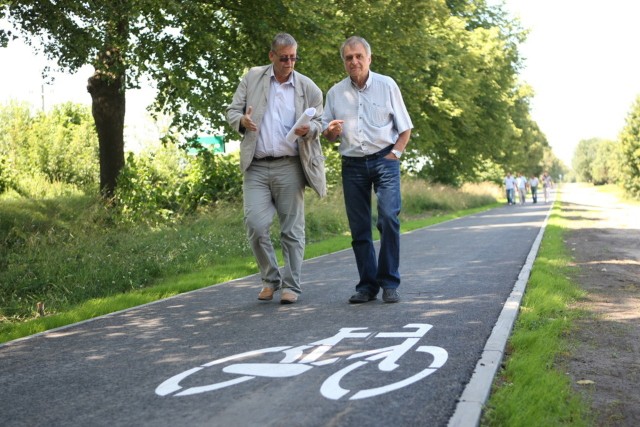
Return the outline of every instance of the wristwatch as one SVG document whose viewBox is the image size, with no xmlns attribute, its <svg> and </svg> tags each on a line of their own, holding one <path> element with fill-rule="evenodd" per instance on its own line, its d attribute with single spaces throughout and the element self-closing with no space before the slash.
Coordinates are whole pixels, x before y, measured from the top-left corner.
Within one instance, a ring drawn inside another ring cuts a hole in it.
<svg viewBox="0 0 640 427">
<path fill-rule="evenodd" d="M 394 149 L 392 149 L 391 152 L 392 153 L 396 156 L 396 158 L 400 159 L 403 153 L 404 152 Z"/>
</svg>

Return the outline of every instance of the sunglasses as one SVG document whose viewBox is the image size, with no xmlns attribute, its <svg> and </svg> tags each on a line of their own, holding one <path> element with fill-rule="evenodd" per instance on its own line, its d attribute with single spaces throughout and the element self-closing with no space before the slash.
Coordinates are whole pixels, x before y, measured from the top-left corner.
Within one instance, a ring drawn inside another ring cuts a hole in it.
<svg viewBox="0 0 640 427">
<path fill-rule="evenodd" d="M 278 58 L 280 62 L 285 63 L 289 61 L 294 62 L 298 62 L 302 59 L 300 57 L 296 56 L 282 56 Z"/>
</svg>

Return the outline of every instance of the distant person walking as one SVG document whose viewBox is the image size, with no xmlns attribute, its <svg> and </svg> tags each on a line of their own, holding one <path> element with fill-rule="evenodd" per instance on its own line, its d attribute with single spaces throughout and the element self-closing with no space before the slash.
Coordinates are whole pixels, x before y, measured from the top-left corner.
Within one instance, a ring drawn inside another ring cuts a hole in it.
<svg viewBox="0 0 640 427">
<path fill-rule="evenodd" d="M 533 203 L 537 203 L 537 188 L 539 184 L 539 179 L 534 175 L 533 174 L 529 180 L 529 184 L 531 191 Z"/>
<path fill-rule="evenodd" d="M 543 174 L 542 178 L 542 182 L 544 193 L 544 200 L 546 204 L 550 198 L 550 190 L 553 184 L 551 178 L 547 172 L 545 171 Z"/>
<path fill-rule="evenodd" d="M 524 174 L 520 173 L 518 177 L 516 179 L 516 184 L 519 197 L 520 203 L 523 204 L 525 203 L 526 195 L 527 180 Z"/>
<path fill-rule="evenodd" d="M 505 178 L 504 177 L 504 182 L 506 193 L 506 194 L 508 205 L 512 205 L 515 204 L 515 192 L 516 182 L 511 172 L 508 172 Z"/>
</svg>

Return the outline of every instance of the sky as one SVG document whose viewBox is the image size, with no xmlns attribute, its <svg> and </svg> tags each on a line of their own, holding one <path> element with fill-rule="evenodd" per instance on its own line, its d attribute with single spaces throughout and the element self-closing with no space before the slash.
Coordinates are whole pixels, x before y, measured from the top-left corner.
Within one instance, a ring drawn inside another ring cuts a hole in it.
<svg viewBox="0 0 640 427">
<path fill-rule="evenodd" d="M 525 67 L 521 74 L 521 79 L 533 87 L 534 93 L 531 115 L 546 136 L 556 156 L 570 166 L 574 151 L 579 141 L 592 138 L 616 140 L 635 101 L 640 94 L 640 7 L 639 0 L 505 0 L 506 9 L 515 17 L 519 18 L 523 27 L 530 31 L 527 41 L 519 48 L 525 60 Z"/>
<path fill-rule="evenodd" d="M 556 156 L 570 166 L 574 150 L 580 140 L 595 138 L 617 140 L 636 97 L 640 95 L 640 27 L 637 22 L 640 15 L 640 0 L 504 0 L 505 10 L 521 21 L 521 25 L 530 31 L 527 41 L 520 46 L 521 55 L 525 58 L 521 79 L 534 88 L 531 115 L 546 136 Z M 74 75 L 55 74 L 55 85 L 42 85 L 41 71 L 48 61 L 33 54 L 31 48 L 20 43 L 12 42 L 8 48 L 0 50 L 0 104 L 12 99 L 28 101 L 38 108 L 48 108 L 56 103 L 71 101 L 90 105 L 91 99 L 86 90 L 86 82 L 92 71 L 91 67 L 84 67 Z M 130 131 L 139 125 L 151 95 L 150 91 L 127 92 L 127 109 L 126 126 Z M 489 0 L 494 5 L 502 0 Z"/>
</svg>

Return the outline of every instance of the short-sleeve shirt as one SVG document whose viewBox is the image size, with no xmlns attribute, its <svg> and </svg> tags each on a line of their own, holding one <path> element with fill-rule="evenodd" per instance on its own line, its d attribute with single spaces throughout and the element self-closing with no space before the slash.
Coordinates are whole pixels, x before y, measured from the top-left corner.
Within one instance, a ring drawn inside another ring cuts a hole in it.
<svg viewBox="0 0 640 427">
<path fill-rule="evenodd" d="M 343 129 L 340 140 L 339 150 L 342 155 L 352 157 L 361 157 L 375 153 L 395 143 L 401 133 L 412 128 L 413 126 L 398 86 L 393 79 L 370 71 L 365 87 L 361 89 L 348 77 L 334 85 L 327 93 L 324 113 L 322 119 L 323 131 L 327 128 L 332 120 L 344 120 Z"/>
<path fill-rule="evenodd" d="M 504 181 L 506 189 L 509 190 L 514 189 L 515 187 L 516 180 L 510 175 L 508 175 L 505 179 Z"/>
</svg>

